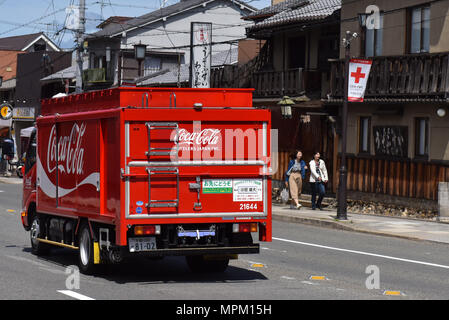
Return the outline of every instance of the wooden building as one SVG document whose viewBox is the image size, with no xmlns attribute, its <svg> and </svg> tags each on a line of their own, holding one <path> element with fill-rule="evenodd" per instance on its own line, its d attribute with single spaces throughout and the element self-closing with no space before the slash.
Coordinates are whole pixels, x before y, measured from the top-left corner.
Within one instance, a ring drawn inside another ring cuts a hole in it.
<svg viewBox="0 0 449 320">
<path fill-rule="evenodd" d="M 329 91 L 330 67 L 328 60 L 339 56 L 340 19 L 340 0 L 285 0 L 247 15 L 244 20 L 255 23 L 247 29 L 247 37 L 259 42 L 259 55 L 245 64 L 221 69 L 212 73 L 212 82 L 214 87 L 254 87 L 253 102 L 255 106 L 269 108 L 272 112 L 272 128 L 278 130 L 278 169 L 273 176 L 274 186 L 283 186 L 288 163 L 295 149 L 303 150 L 303 158 L 307 163 L 311 160 L 314 152 L 319 151 L 327 164 L 330 180 L 329 186 L 333 185 L 336 158 L 337 152 L 334 144 L 336 132 L 335 120 L 323 107 L 323 99 Z M 279 103 L 285 95 L 293 100 L 291 117 L 286 118 L 282 115 Z M 309 184 L 304 182 L 304 191 L 308 192 Z M 336 192 L 329 187 L 327 191 Z"/>
<path fill-rule="evenodd" d="M 352 197 L 375 194 L 377 199 L 403 199 L 405 203 L 411 199 L 436 201 L 438 194 L 438 182 L 449 181 L 449 0 L 432 1 L 420 0 L 391 1 L 387 0 L 367 1 L 342 0 L 341 13 L 341 34 L 350 31 L 362 35 L 351 44 L 351 57 L 372 58 L 373 63 L 367 86 L 364 103 L 349 103 L 348 130 L 348 189 L 352 191 Z M 328 110 L 340 108 L 342 104 L 345 74 L 344 69 L 344 53 L 341 47 L 339 60 L 331 62 L 330 90 L 326 103 Z M 376 13 L 366 15 L 366 8 L 374 3 L 379 9 L 377 18 L 379 28 L 374 29 L 363 24 L 367 17 L 372 19 Z"/>
</svg>

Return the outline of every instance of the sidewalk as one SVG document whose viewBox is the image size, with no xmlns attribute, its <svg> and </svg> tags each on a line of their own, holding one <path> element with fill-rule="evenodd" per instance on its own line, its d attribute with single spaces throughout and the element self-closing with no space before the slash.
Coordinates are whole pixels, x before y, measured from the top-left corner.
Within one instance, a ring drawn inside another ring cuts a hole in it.
<svg viewBox="0 0 449 320">
<path fill-rule="evenodd" d="M 2 174 L 0 174 L 0 183 L 15 184 L 22 184 L 23 180 L 24 179 L 20 178 L 16 175 L 6 176 Z"/>
<path fill-rule="evenodd" d="M 344 221 L 337 221 L 336 216 L 337 212 L 336 209 L 312 210 L 311 208 L 303 206 L 300 210 L 290 209 L 289 205 L 272 204 L 272 216 L 274 220 L 299 223 L 350 231 L 360 232 L 378 235 L 397 237 L 406 239 L 421 240 L 449 244 L 449 223 L 426 221 L 421 221 L 395 217 L 388 217 L 349 213 L 347 214 L 348 220 Z"/>
</svg>

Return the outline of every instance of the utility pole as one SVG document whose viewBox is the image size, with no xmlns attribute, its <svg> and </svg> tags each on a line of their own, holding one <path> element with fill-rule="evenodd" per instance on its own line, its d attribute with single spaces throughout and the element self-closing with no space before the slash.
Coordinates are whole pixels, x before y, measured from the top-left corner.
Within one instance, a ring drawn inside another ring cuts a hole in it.
<svg viewBox="0 0 449 320">
<path fill-rule="evenodd" d="M 347 126 L 348 104 L 349 71 L 350 53 L 350 47 L 351 41 L 355 39 L 358 35 L 347 30 L 344 40 L 343 38 L 343 44 L 345 47 L 345 78 L 343 103 L 342 114 L 342 138 L 341 161 L 339 179 L 338 197 L 337 220 L 347 220 L 347 172 L 346 161 L 347 139 Z"/>
<path fill-rule="evenodd" d="M 75 93 L 82 93 L 83 89 L 83 82 L 82 78 L 83 64 L 82 54 L 83 48 L 83 41 L 85 29 L 85 0 L 79 0 L 79 27 L 76 33 L 77 40 L 76 59 L 77 66 L 76 73 L 76 86 Z"/>
</svg>

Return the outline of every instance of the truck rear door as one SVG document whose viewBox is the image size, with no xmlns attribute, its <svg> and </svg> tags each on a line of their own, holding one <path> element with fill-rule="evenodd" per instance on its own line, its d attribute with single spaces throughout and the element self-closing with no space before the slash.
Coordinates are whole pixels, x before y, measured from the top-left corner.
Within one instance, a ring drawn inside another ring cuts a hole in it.
<svg viewBox="0 0 449 320">
<path fill-rule="evenodd" d="M 266 110 L 209 110 L 201 114 L 194 110 L 165 109 L 151 111 L 152 115 L 144 117 L 144 112 L 136 110 L 130 113 L 124 126 L 125 134 L 125 165 L 122 171 L 122 177 L 125 183 L 125 214 L 127 219 L 204 218 L 239 219 L 267 218 L 269 205 L 267 194 L 271 188 L 268 165 L 266 161 L 270 155 L 270 113 Z"/>
</svg>

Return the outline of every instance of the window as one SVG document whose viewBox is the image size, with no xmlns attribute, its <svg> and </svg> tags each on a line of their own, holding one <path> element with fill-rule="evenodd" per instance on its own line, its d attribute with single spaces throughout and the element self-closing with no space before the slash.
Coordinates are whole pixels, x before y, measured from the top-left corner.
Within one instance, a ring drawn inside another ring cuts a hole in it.
<svg viewBox="0 0 449 320">
<path fill-rule="evenodd" d="M 306 46 L 307 48 L 306 39 L 303 35 L 298 37 L 290 38 L 288 40 L 288 68 L 292 69 L 301 68 L 305 68 L 306 64 Z"/>
<path fill-rule="evenodd" d="M 365 31 L 365 56 L 368 57 L 378 56 L 382 55 L 383 30 L 383 19 L 384 17 L 382 13 L 379 17 L 380 18 L 379 23 L 379 29 L 370 29 L 366 28 Z"/>
<path fill-rule="evenodd" d="M 35 165 L 36 161 L 36 130 L 32 131 L 28 146 L 28 147 L 25 154 L 25 174 Z"/>
<path fill-rule="evenodd" d="M 428 146 L 429 148 L 428 139 L 429 132 L 428 123 L 428 118 L 416 118 L 415 121 L 415 157 L 423 158 L 427 158 L 429 153 Z"/>
<path fill-rule="evenodd" d="M 148 57 L 146 57 L 144 63 L 144 76 L 157 72 L 161 70 L 162 59 L 160 57 L 150 56 Z"/>
<path fill-rule="evenodd" d="M 33 47 L 35 52 L 42 51 L 46 51 L 46 44 L 44 43 L 35 43 Z"/>
<path fill-rule="evenodd" d="M 424 6 L 411 9 L 409 18 L 410 24 L 409 30 L 410 36 L 409 44 L 410 48 L 409 53 L 425 53 L 429 52 L 430 42 L 430 6 Z"/>
<path fill-rule="evenodd" d="M 370 140 L 371 122 L 371 118 L 369 117 L 360 117 L 359 126 L 360 129 L 359 134 L 359 153 L 370 153 Z"/>
</svg>

